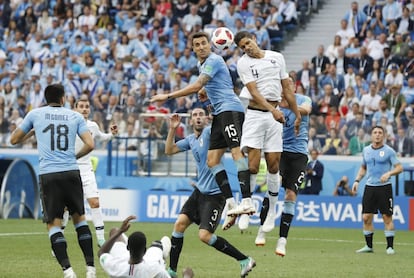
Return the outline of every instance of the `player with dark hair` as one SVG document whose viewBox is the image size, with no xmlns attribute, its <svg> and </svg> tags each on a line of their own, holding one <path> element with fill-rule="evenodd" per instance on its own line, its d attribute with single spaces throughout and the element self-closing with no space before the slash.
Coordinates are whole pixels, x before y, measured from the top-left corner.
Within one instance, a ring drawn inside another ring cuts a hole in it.
<svg viewBox="0 0 414 278">
<path fill-rule="evenodd" d="M 291 111 L 283 93 L 283 97 L 280 106 L 285 118 L 283 130 L 283 151 L 281 155 L 280 166 L 280 171 L 282 178 L 282 185 L 285 189 L 285 196 L 282 215 L 280 221 L 279 238 L 276 247 L 275 253 L 281 256 L 285 256 L 286 252 L 286 246 L 288 234 L 295 212 L 295 208 L 298 191 L 305 175 L 306 164 L 308 159 L 308 135 L 309 117 L 312 107 L 312 102 L 309 97 L 298 94 L 294 95 L 296 99 L 298 109 L 301 115 L 301 120 L 298 134 L 296 134 L 294 123 L 297 120 L 295 114 Z M 267 210 L 275 210 L 275 207 L 268 206 L 268 202 L 265 197 L 263 203 L 262 210 L 260 216 L 262 225 L 267 214 Z M 260 227 L 255 241 L 256 245 L 260 246 L 265 244 L 265 234 Z M 289 79 L 292 90 L 294 90 L 294 81 Z"/>
<path fill-rule="evenodd" d="M 209 98 L 212 108 L 213 122 L 212 122 L 210 143 L 207 160 L 208 165 L 213 173 L 218 184 L 226 199 L 227 216 L 223 224 L 223 229 L 225 230 L 231 227 L 235 222 L 237 215 L 255 213 L 255 208 L 251 200 L 250 183 L 250 174 L 247 159 L 241 151 L 240 147 L 242 127 L 244 119 L 244 109 L 239 98 L 234 92 L 234 88 L 228 67 L 222 57 L 212 52 L 208 34 L 204 32 L 197 32 L 191 37 L 192 47 L 198 59 L 198 66 L 200 74 L 196 81 L 181 89 L 168 94 L 160 94 L 152 97 L 150 102 L 159 101 L 165 101 L 171 98 L 176 98 L 186 96 L 197 92 L 200 100 L 204 102 Z M 228 148 L 231 150 L 232 157 L 236 165 L 242 196 L 241 204 L 237 205 L 233 197 L 228 176 L 221 161 L 221 159 Z"/>
<path fill-rule="evenodd" d="M 197 165 L 198 181 L 193 192 L 184 205 L 175 223 L 171 239 L 172 246 L 170 257 L 170 265 L 169 272 L 172 277 L 177 277 L 176 271 L 183 244 L 185 230 L 193 223 L 199 224 L 199 237 L 201 241 L 213 247 L 217 250 L 239 261 L 241 269 L 241 277 L 245 277 L 252 269 L 256 263 L 251 257 L 247 257 L 225 239 L 215 234 L 214 233 L 220 221 L 222 212 L 225 204 L 225 198 L 220 189 L 212 173 L 207 165 L 208 148 L 210 139 L 211 127 L 206 127 L 208 119 L 205 111 L 201 108 L 195 108 L 191 113 L 191 117 L 190 122 L 193 128 L 193 134 L 187 136 L 183 139 L 174 143 L 176 129 L 180 125 L 181 119 L 176 113 L 170 118 L 170 125 L 165 147 L 165 153 L 169 155 L 191 150 Z"/>
<path fill-rule="evenodd" d="M 249 101 L 246 112 L 246 118 L 243 124 L 243 134 L 241 144 L 242 150 L 247 153 L 251 178 L 250 184 L 255 185 L 263 150 L 268 172 L 267 175 L 267 182 L 270 207 L 275 207 L 278 199 L 278 194 L 280 187 L 279 162 L 283 148 L 282 139 L 284 116 L 278 107 L 282 99 L 282 92 L 287 103 L 296 117 L 291 124 L 294 132 L 299 130 L 301 116 L 297 108 L 293 88 L 291 88 L 289 79 L 283 55 L 277 52 L 268 50 L 262 50 L 258 45 L 255 36 L 251 33 L 247 31 L 240 31 L 235 36 L 235 42 L 240 49 L 245 53 L 239 60 L 237 64 L 237 71 L 244 85 L 247 90 L 242 90 L 248 94 Z M 269 210 L 266 219 L 262 228 L 267 232 L 273 229 L 276 215 L 274 210 Z M 247 228 L 249 223 L 249 219 L 247 215 L 242 215 L 239 221 L 239 227 L 242 231 Z"/>
<path fill-rule="evenodd" d="M 395 233 L 393 221 L 392 217 L 393 213 L 393 194 L 392 185 L 390 179 L 392 175 L 397 175 L 403 171 L 402 165 L 398 160 L 396 152 L 389 146 L 384 144 L 385 138 L 385 131 L 383 127 L 379 126 L 374 126 L 371 132 L 371 144 L 363 149 L 362 157 L 363 157 L 362 163 L 352 187 L 352 191 L 356 194 L 358 190 L 360 180 L 366 175 L 367 179 L 362 199 L 363 233 L 365 237 L 366 245 L 355 252 L 360 253 L 368 253 L 373 252 L 373 236 L 374 232 L 373 217 L 379 211 L 382 215 L 385 228 L 385 235 L 387 243 L 386 248 L 386 253 L 392 255 L 395 253 L 393 244 Z"/>
<path fill-rule="evenodd" d="M 145 234 L 139 231 L 134 232 L 128 237 L 124 234 L 130 227 L 130 221 L 137 218 L 134 216 L 128 216 L 122 223 L 120 227 L 111 229 L 110 233 L 110 237 L 103 245 L 98 252 L 99 259 L 102 267 L 107 274 L 111 277 L 125 277 L 148 278 L 171 278 L 166 270 L 164 260 L 168 257 L 171 247 L 171 243 L 169 238 L 165 236 L 159 241 L 154 241 L 148 249 L 146 248 L 147 240 Z"/>
<path fill-rule="evenodd" d="M 87 155 L 94 147 L 93 139 L 82 116 L 78 113 L 63 107 L 65 100 L 65 94 L 63 86 L 59 84 L 54 84 L 46 87 L 45 92 L 45 98 L 48 105 L 31 111 L 27 114 L 22 123 L 13 133 L 10 140 L 13 145 L 22 142 L 35 133 L 38 142 L 39 160 L 39 180 L 41 191 L 41 197 L 43 209 L 43 219 L 47 226 L 52 249 L 63 270 L 64 278 L 76 277 L 69 260 L 67 252 L 67 243 L 61 229 L 61 224 L 65 206 L 71 215 L 76 229 L 79 245 L 82 250 L 87 266 L 86 274 L 88 278 L 96 277 L 92 244 L 92 235 L 85 218 L 84 202 L 81 178 L 76 160 L 81 157 Z M 75 154 L 75 141 L 78 134 L 85 145 Z"/>
</svg>

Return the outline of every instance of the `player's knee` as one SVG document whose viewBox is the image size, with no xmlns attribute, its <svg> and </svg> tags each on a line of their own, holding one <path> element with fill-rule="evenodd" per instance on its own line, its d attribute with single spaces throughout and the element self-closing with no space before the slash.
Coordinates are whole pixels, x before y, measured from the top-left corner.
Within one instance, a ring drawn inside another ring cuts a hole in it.
<svg viewBox="0 0 414 278">
<path fill-rule="evenodd" d="M 373 219 L 372 215 L 368 214 L 363 214 L 363 223 L 366 224 L 372 224 L 372 217 Z"/>
<path fill-rule="evenodd" d="M 91 208 L 99 208 L 100 206 L 99 199 L 97 198 L 92 198 L 88 200 L 88 202 Z"/>
<path fill-rule="evenodd" d="M 199 239 L 203 242 L 207 244 L 209 244 L 209 242 L 211 238 L 212 234 L 209 231 L 202 229 L 200 230 L 199 231 Z"/>
</svg>

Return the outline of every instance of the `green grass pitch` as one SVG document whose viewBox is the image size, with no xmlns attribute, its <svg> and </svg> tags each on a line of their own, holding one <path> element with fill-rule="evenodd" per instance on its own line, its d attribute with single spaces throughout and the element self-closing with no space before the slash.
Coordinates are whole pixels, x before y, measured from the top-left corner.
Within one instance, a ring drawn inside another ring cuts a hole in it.
<svg viewBox="0 0 414 278">
<path fill-rule="evenodd" d="M 354 229 L 339 229 L 295 227 L 293 222 L 287 246 L 287 255 L 283 258 L 276 256 L 274 252 L 278 229 L 268 234 L 266 247 L 255 247 L 254 242 L 257 230 L 257 226 L 251 226 L 243 235 L 236 226 L 225 232 L 218 229 L 217 234 L 224 237 L 243 252 L 256 260 L 257 264 L 248 277 L 270 278 L 275 277 L 336 277 L 414 277 L 414 232 L 402 231 L 396 231 L 395 245 L 396 255 L 390 256 L 385 254 L 385 240 L 382 225 L 377 225 L 374 237 L 374 254 L 356 254 L 355 251 L 364 245 L 362 231 Z M 45 226 L 40 220 L 25 220 L 0 220 L 0 278 L 29 277 L 33 278 L 64 277 L 55 259 L 51 255 L 50 245 Z M 200 242 L 197 235 L 198 231 L 197 227 L 192 224 L 185 234 L 184 246 L 179 265 L 179 272 L 185 267 L 192 267 L 197 278 L 240 277 L 239 264 L 233 259 Z M 69 225 L 65 232 L 68 243 L 68 250 L 72 265 L 78 277 L 85 277 L 85 268 L 82 255 L 77 243 L 73 225 Z M 143 223 L 134 222 L 129 232 L 136 230 L 140 230 L 146 233 L 149 242 L 171 234 L 173 224 Z M 102 270 L 96 257 L 97 277 L 107 277 Z M 113 226 L 120 226 L 115 222 L 106 222 L 106 234 Z"/>
</svg>

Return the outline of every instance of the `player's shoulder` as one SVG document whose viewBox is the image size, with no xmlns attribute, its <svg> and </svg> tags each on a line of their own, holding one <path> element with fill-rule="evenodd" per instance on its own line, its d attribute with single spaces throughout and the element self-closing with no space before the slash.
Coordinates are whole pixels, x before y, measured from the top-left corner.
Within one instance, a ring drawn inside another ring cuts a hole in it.
<svg viewBox="0 0 414 278">
<path fill-rule="evenodd" d="M 312 101 L 310 97 L 300 94 L 297 94 L 296 92 L 295 97 L 296 99 L 298 104 L 309 103 L 313 102 Z"/>
<path fill-rule="evenodd" d="M 88 127 L 91 128 L 98 128 L 99 130 L 99 127 L 97 123 L 91 120 L 87 120 L 86 122 Z"/>
<path fill-rule="evenodd" d="M 279 52 L 271 50 L 264 50 L 265 52 L 265 56 L 271 58 L 280 58 L 278 59 L 284 58 L 283 54 Z"/>
</svg>

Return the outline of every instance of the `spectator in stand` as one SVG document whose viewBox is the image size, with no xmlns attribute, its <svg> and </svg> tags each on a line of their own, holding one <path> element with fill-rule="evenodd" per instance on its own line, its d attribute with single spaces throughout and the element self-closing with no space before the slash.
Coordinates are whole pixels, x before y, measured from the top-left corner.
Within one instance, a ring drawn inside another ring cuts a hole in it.
<svg viewBox="0 0 414 278">
<path fill-rule="evenodd" d="M 324 93 L 320 98 L 318 102 L 319 109 L 319 113 L 325 116 L 329 113 L 329 108 L 332 106 L 339 107 L 339 100 L 338 96 L 334 95 L 333 92 L 333 88 L 330 84 L 326 84 L 324 87 Z"/>
<path fill-rule="evenodd" d="M 302 63 L 302 68 L 296 73 L 297 77 L 297 82 L 300 82 L 306 90 L 310 87 L 310 81 L 311 77 L 315 77 L 315 73 L 314 72 L 310 67 L 309 61 L 308 60 L 304 60 Z M 308 94 L 305 95 L 307 95 L 310 97 L 312 97 Z"/>
<path fill-rule="evenodd" d="M 338 155 L 342 154 L 342 141 L 339 137 L 338 139 L 338 133 L 336 129 L 332 128 L 329 131 L 329 136 L 326 138 L 325 143 L 325 144 L 322 149 L 322 153 L 326 155 Z"/>
<path fill-rule="evenodd" d="M 337 34 L 334 38 L 333 44 L 329 45 L 326 50 L 325 53 L 325 54 L 329 59 L 331 64 L 334 63 L 335 59 L 339 58 L 338 57 L 338 50 L 342 47 L 341 42 L 342 41 L 341 37 Z"/>
<path fill-rule="evenodd" d="M 363 27 L 367 19 L 367 17 L 363 11 L 359 9 L 359 6 L 357 1 L 355 1 L 351 3 L 351 8 L 345 15 L 343 19 L 347 21 L 349 28 L 353 28 L 356 37 L 362 37 L 364 36 Z"/>
<path fill-rule="evenodd" d="M 407 56 L 409 48 L 409 44 L 407 42 L 403 41 L 403 36 L 400 34 L 396 34 L 395 39 L 395 44 L 392 46 L 391 51 L 392 56 L 399 60 L 400 61 L 406 56 Z"/>
<path fill-rule="evenodd" d="M 334 42 L 339 42 L 341 46 L 345 48 L 352 43 L 353 38 L 355 38 L 355 33 L 353 28 L 349 26 L 347 20 L 343 19 L 342 19 L 340 23 L 340 28 L 336 33 Z M 339 39 L 336 38 L 339 37 Z"/>
<path fill-rule="evenodd" d="M 414 77 L 414 48 L 410 47 L 407 55 L 401 62 L 403 69 L 403 73 L 405 78 Z"/>
<path fill-rule="evenodd" d="M 397 135 L 394 142 L 393 147 L 397 154 L 397 156 L 404 157 L 412 157 L 414 154 L 414 144 L 413 139 L 409 137 L 406 135 L 406 131 L 403 127 L 399 127 L 397 131 Z"/>
<path fill-rule="evenodd" d="M 352 136 L 350 140 L 349 141 L 348 147 L 345 151 L 344 155 L 360 155 L 362 152 L 365 146 L 369 144 L 369 137 L 367 140 L 366 135 L 366 134 L 363 128 L 359 128 L 356 135 Z"/>
<path fill-rule="evenodd" d="M 202 19 L 202 25 L 203 27 L 206 25 L 211 23 L 212 21 L 212 16 L 214 8 L 214 7 L 211 2 L 212 1 L 206 0 L 200 0 L 198 4 L 198 14 Z M 185 1 L 186 3 L 188 2 L 186 1 Z"/>
<path fill-rule="evenodd" d="M 345 88 L 345 83 L 344 76 L 341 74 L 337 74 L 336 65 L 332 64 L 330 64 L 329 66 L 328 64 L 328 69 L 327 74 L 324 75 L 320 77 L 319 86 L 325 89 L 325 85 L 330 85 L 332 90 L 333 90 L 333 95 L 337 96 L 339 98 L 343 93 L 346 87 Z M 339 101 L 338 99 L 338 103 L 339 105 Z"/>
<path fill-rule="evenodd" d="M 341 118 L 340 114 L 338 112 L 338 107 L 334 106 L 330 106 L 329 108 L 329 112 L 326 117 L 325 119 L 325 123 L 328 128 L 331 129 L 333 128 L 337 130 L 338 132 L 340 126 Z"/>
<path fill-rule="evenodd" d="M 385 99 L 381 99 L 379 103 L 379 110 L 374 113 L 372 120 L 372 126 L 380 125 L 382 117 L 383 118 L 385 118 L 387 123 L 394 124 L 394 115 L 388 107 L 387 102 Z"/>
<path fill-rule="evenodd" d="M 373 63 L 374 61 L 371 56 L 368 55 L 368 51 L 366 47 L 365 46 L 361 46 L 360 49 L 360 57 L 354 60 L 356 62 L 354 63 L 357 69 L 358 74 L 360 74 L 365 78 L 367 78 L 368 74 L 372 71 L 373 67 Z"/>
<path fill-rule="evenodd" d="M 371 84 L 371 83 L 375 83 L 374 84 L 379 80 L 384 80 L 385 76 L 385 74 L 381 69 L 380 64 L 378 60 L 374 60 L 372 65 L 372 69 L 368 74 L 366 78 L 366 81 Z"/>
<path fill-rule="evenodd" d="M 349 64 L 351 63 L 350 58 L 346 57 L 345 54 L 345 49 L 342 47 L 338 49 L 338 55 L 337 57 L 332 64 L 334 64 L 336 68 L 336 74 L 338 75 L 342 75 L 346 73 L 346 70 Z"/>
<path fill-rule="evenodd" d="M 395 22 L 391 22 L 388 27 L 387 38 L 386 40 L 387 42 L 390 47 L 394 46 L 396 42 L 395 40 L 397 33 L 397 26 Z"/>
<path fill-rule="evenodd" d="M 373 18 L 375 17 L 375 13 L 377 9 L 381 9 L 382 8 L 381 6 L 377 4 L 377 0 L 369 0 L 369 3 L 364 6 L 363 8 L 363 12 L 366 14 L 367 18 L 367 22 L 368 22 Z"/>
<path fill-rule="evenodd" d="M 340 138 L 344 146 L 348 146 L 349 145 L 349 141 L 352 137 L 357 135 L 358 131 L 358 129 L 366 127 L 365 126 L 364 117 L 362 113 L 360 112 L 356 114 L 354 119 L 349 121 L 344 124 L 340 130 L 339 135 Z"/>
<path fill-rule="evenodd" d="M 306 90 L 305 95 L 309 96 L 311 98 L 312 102 L 312 110 L 311 114 L 313 114 L 314 115 L 319 113 L 319 105 L 318 103 L 323 93 L 323 92 L 318 85 L 317 79 L 315 75 L 309 77 L 309 86 Z"/>
<path fill-rule="evenodd" d="M 279 10 L 278 8 L 279 15 L 282 19 L 280 23 L 283 26 L 293 25 L 297 25 L 298 24 L 297 19 L 297 12 L 296 5 L 293 1 L 287 0 L 282 0 L 279 5 Z"/>
<path fill-rule="evenodd" d="M 370 20 L 368 28 L 372 31 L 374 36 L 376 37 L 383 33 L 386 33 L 387 31 L 387 23 L 385 19 L 381 10 L 382 9 L 378 9 L 376 10 L 375 11 L 375 16 Z"/>
<path fill-rule="evenodd" d="M 405 98 L 407 103 L 407 106 L 410 106 L 414 104 L 414 77 L 409 77 L 407 81 L 407 85 L 402 88 L 401 92 Z"/>
<path fill-rule="evenodd" d="M 322 151 L 322 144 L 320 138 L 317 137 L 316 130 L 314 127 L 310 127 L 309 129 L 309 133 L 308 148 L 309 152 L 313 151 L 311 150 L 316 150 L 318 153 Z"/>
<path fill-rule="evenodd" d="M 380 106 L 381 96 L 380 97 L 377 93 L 376 85 L 373 81 L 370 85 L 369 92 L 368 94 L 362 95 L 360 103 L 361 107 L 361 110 L 364 115 L 368 125 L 371 126 L 372 120 L 374 113 L 378 111 Z"/>
<path fill-rule="evenodd" d="M 354 103 L 358 103 L 360 101 L 359 100 L 355 95 L 355 91 L 353 87 L 349 86 L 345 91 L 345 92 L 339 103 L 339 111 L 338 109 L 339 114 L 342 119 L 345 119 L 348 112 L 351 110 Z"/>
<path fill-rule="evenodd" d="M 360 112 L 360 107 L 359 102 L 357 102 L 352 104 L 351 110 L 348 111 L 344 119 L 341 119 L 346 121 L 342 122 L 343 123 L 349 122 L 351 120 L 355 119 L 356 115 Z"/>
<path fill-rule="evenodd" d="M 382 34 L 379 34 L 377 39 L 375 39 L 368 44 L 368 53 L 374 60 L 378 60 L 382 58 L 384 58 L 384 50 L 386 47 L 389 48 L 389 46 L 386 41 L 387 37 L 385 33 L 380 33 Z"/>
<path fill-rule="evenodd" d="M 311 61 L 313 69 L 316 75 L 319 76 L 323 74 L 325 74 L 329 64 L 330 64 L 330 61 L 328 57 L 324 55 L 324 47 L 323 45 L 319 45 L 317 53 L 317 55 L 312 58 Z"/>
<path fill-rule="evenodd" d="M 345 88 L 352 87 L 354 87 L 356 84 L 356 79 L 355 68 L 353 64 L 349 64 L 347 68 L 347 71 L 345 75 L 344 73 L 344 82 Z M 340 95 L 342 95 L 341 93 Z"/>
<path fill-rule="evenodd" d="M 387 3 L 383 6 L 382 11 L 382 12 L 387 23 L 388 26 L 390 24 L 402 16 L 402 9 L 401 4 L 394 0 L 387 0 Z"/>
<path fill-rule="evenodd" d="M 397 25 L 398 26 L 397 33 L 402 35 L 404 37 L 402 38 L 407 38 L 414 29 L 414 19 L 413 21 L 410 17 L 410 11 L 407 7 L 403 7 L 402 14 L 403 15 L 399 18 L 397 18 L 395 22 Z"/>
<path fill-rule="evenodd" d="M 212 17 L 212 22 L 213 24 L 217 23 L 218 20 L 222 20 L 223 21 L 230 15 L 229 12 L 230 2 L 222 0 L 217 0 L 214 6 Z"/>
<path fill-rule="evenodd" d="M 188 35 L 194 31 L 196 24 L 202 24 L 202 18 L 197 14 L 198 10 L 198 9 L 197 5 L 192 4 L 190 8 L 190 13 L 185 15 L 182 20 L 181 22 L 182 26 L 182 29 L 188 38 Z"/>
<path fill-rule="evenodd" d="M 389 68 L 390 70 L 388 74 L 386 74 L 384 82 L 385 87 L 388 89 L 389 89 L 393 86 L 398 86 L 401 88 L 403 85 L 404 81 L 404 77 L 402 73 L 400 72 L 398 64 L 392 63 Z"/>
<path fill-rule="evenodd" d="M 384 96 L 383 99 L 385 99 L 387 103 L 388 109 L 389 109 L 394 113 L 394 117 L 396 124 L 397 122 L 397 127 L 400 127 L 402 118 L 405 117 L 405 108 L 407 107 L 407 103 L 404 96 L 400 93 L 401 87 L 398 85 L 392 85 L 390 89 L 390 93 Z"/>
</svg>

